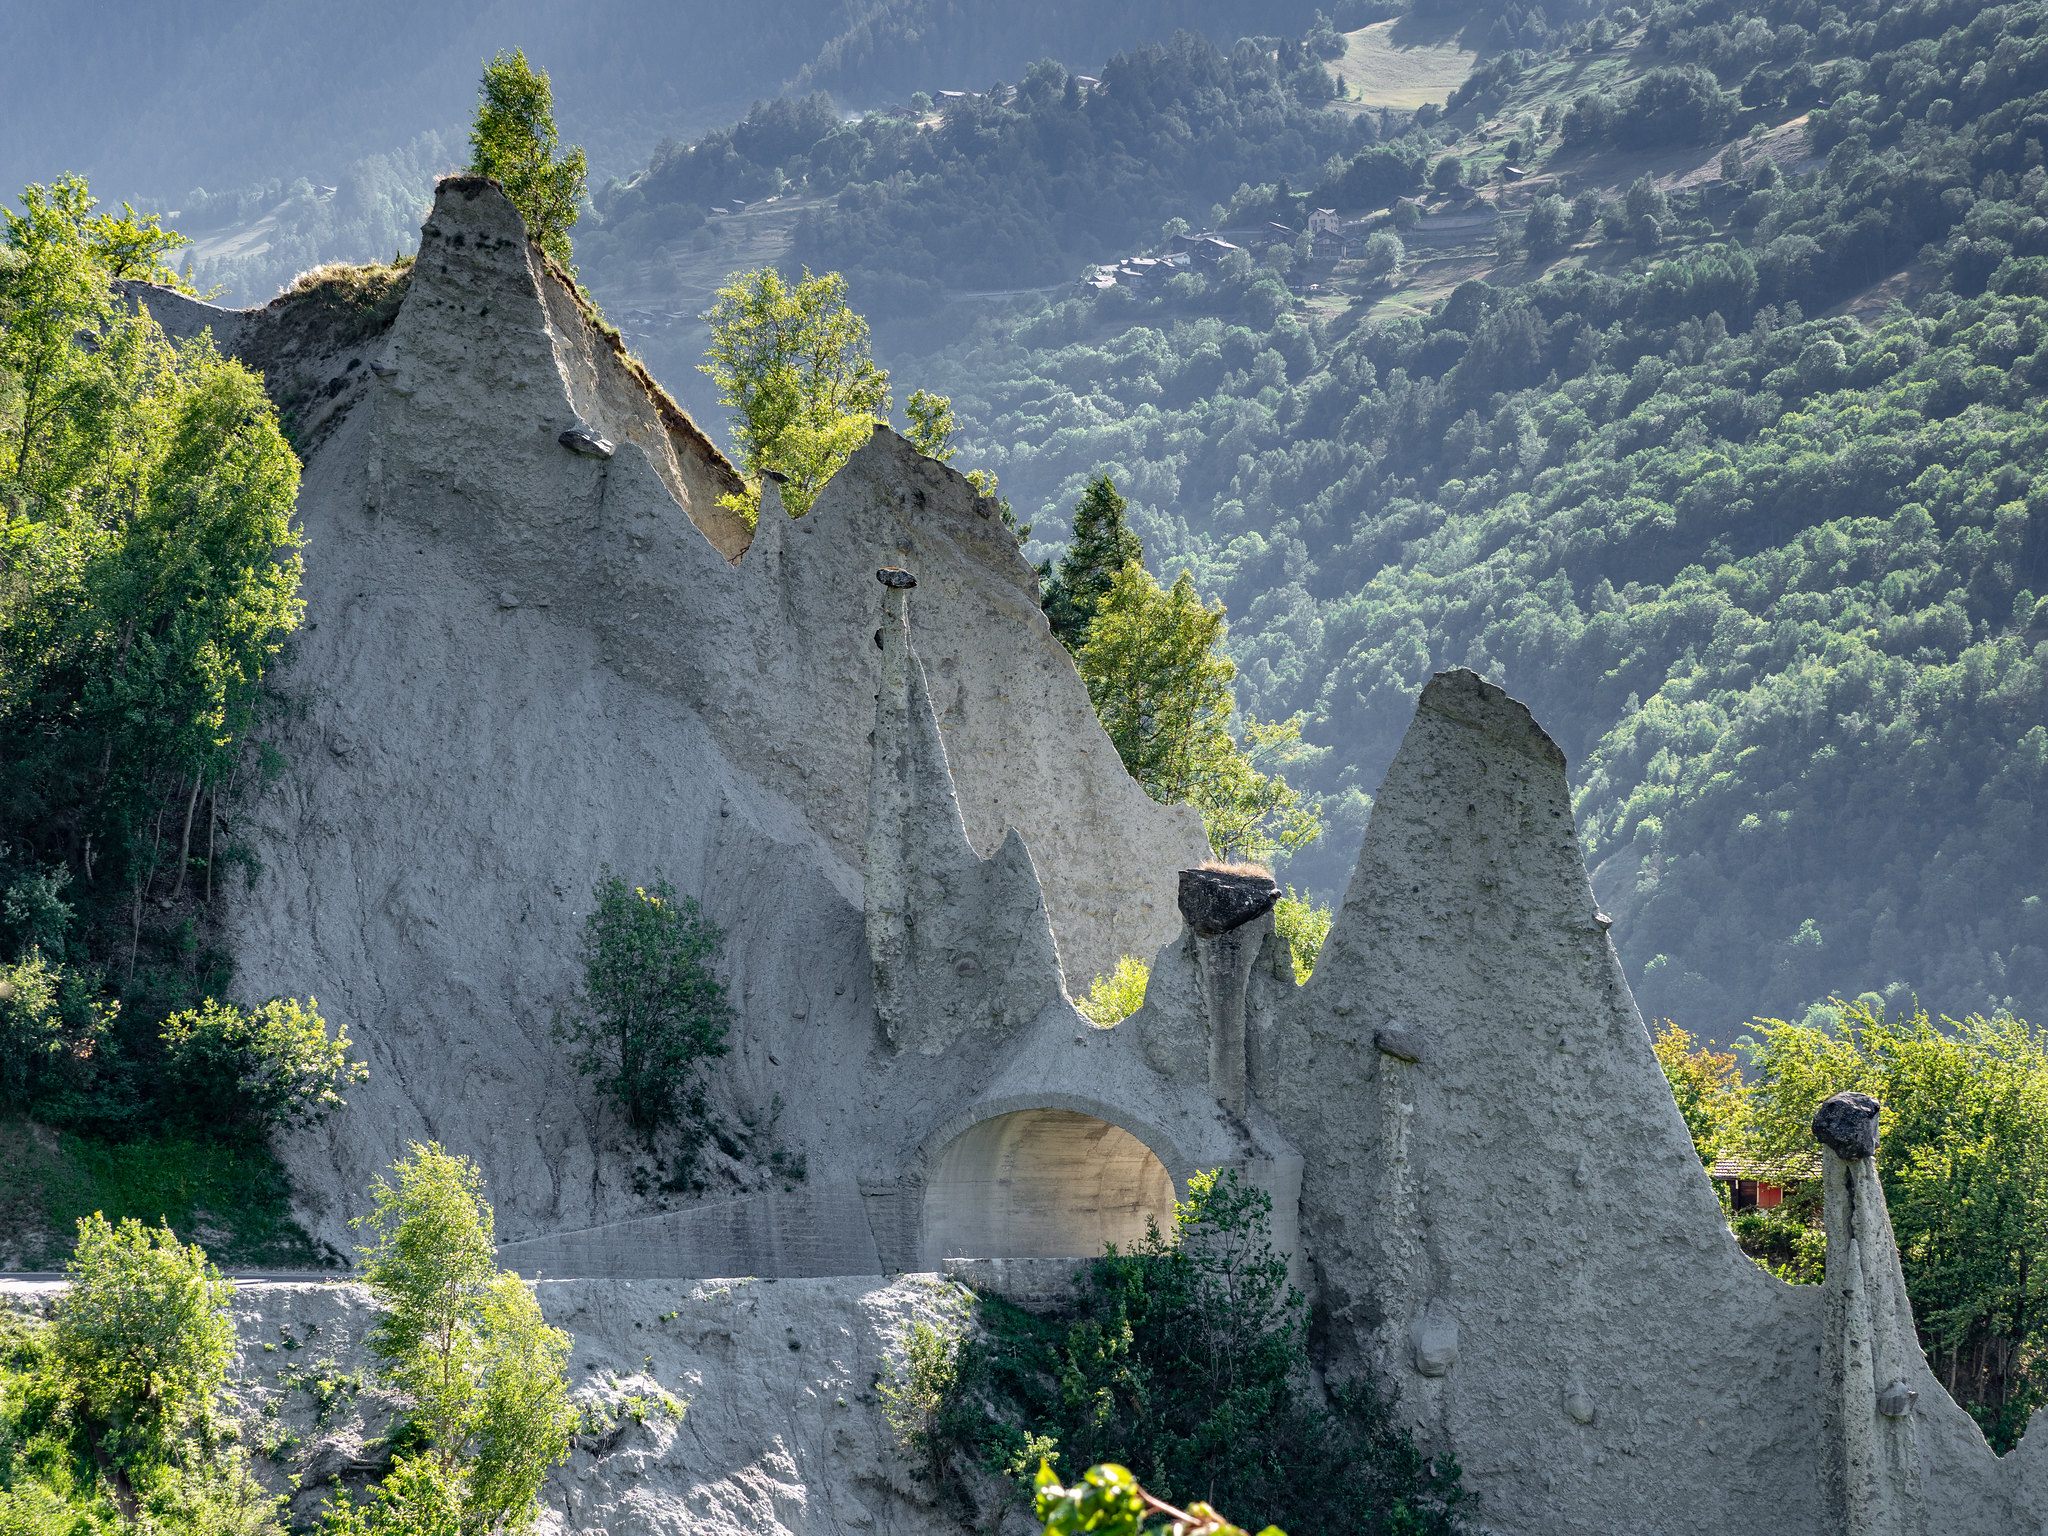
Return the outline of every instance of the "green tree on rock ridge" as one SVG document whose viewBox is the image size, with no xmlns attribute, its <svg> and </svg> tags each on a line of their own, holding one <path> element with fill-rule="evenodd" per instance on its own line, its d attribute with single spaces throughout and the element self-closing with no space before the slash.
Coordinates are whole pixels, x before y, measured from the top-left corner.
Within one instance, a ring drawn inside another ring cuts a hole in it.
<svg viewBox="0 0 2048 1536">
<path fill-rule="evenodd" d="M 1125 515 L 1128 504 L 1105 471 L 1092 478 L 1076 506 L 1072 541 L 1045 583 L 1042 602 L 1051 630 L 1067 649 L 1078 656 L 1098 607 L 1120 571 L 1133 562 L 1142 562 L 1144 550 L 1137 534 L 1127 526 Z"/>
<path fill-rule="evenodd" d="M 761 475 L 772 470 L 786 477 L 781 498 L 790 517 L 806 514 L 829 478 L 872 433 L 874 421 L 890 411 L 889 376 L 871 357 L 869 324 L 847 303 L 845 278 L 835 272 L 814 275 L 807 269 L 793 285 L 772 267 L 734 274 L 718 293 L 708 317 L 713 338 L 701 371 L 712 378 L 729 412 L 738 455 L 749 484 L 745 493 L 721 500 L 752 522 L 759 515 Z"/>
<path fill-rule="evenodd" d="M 578 219 L 585 188 L 588 161 L 580 146 L 557 157 L 558 132 L 553 118 L 551 84 L 547 72 L 533 70 L 522 50 L 500 53 L 484 67 L 477 111 L 470 137 L 473 152 L 470 172 L 496 178 L 524 219 L 531 239 L 556 261 L 568 267 L 572 252 L 569 232 Z"/>
<path fill-rule="evenodd" d="M 1235 665 L 1224 652 L 1225 619 L 1222 604 L 1204 604 L 1185 571 L 1163 589 L 1135 559 L 1117 571 L 1096 606 L 1075 661 L 1100 721 L 1130 774 L 1156 801 L 1193 804 L 1202 814 L 1213 850 L 1223 859 L 1261 861 L 1306 845 L 1321 833 L 1321 821 L 1277 769 L 1302 753 L 1298 719 L 1277 722 L 1243 721 L 1241 741 L 1235 730 Z"/>
<path fill-rule="evenodd" d="M 904 436 L 920 453 L 950 465 L 954 456 L 953 441 L 957 433 L 958 425 L 950 397 L 919 388 L 913 391 L 905 403 L 906 428 Z M 1000 495 L 998 476 L 991 470 L 976 468 L 964 472 L 964 477 L 978 494 L 995 502 L 1004 523 L 1021 545 L 1028 537 L 1032 528 L 1018 523 L 1009 500 Z"/>
</svg>

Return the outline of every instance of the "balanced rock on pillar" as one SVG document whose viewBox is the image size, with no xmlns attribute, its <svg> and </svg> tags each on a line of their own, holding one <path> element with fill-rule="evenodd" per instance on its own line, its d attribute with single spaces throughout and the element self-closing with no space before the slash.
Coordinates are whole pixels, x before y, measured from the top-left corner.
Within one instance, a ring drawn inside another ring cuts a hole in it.
<svg viewBox="0 0 2048 1536">
<path fill-rule="evenodd" d="M 1178 900 L 1181 913 L 1193 931 L 1204 938 L 1217 937 L 1256 919 L 1276 905 L 1280 889 L 1269 874 L 1198 867 L 1179 872 Z"/>
</svg>

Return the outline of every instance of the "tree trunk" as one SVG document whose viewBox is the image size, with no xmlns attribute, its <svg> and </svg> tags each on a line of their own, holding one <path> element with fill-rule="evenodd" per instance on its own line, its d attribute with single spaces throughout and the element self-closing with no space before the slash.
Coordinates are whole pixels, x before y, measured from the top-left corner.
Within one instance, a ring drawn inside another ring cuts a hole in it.
<svg viewBox="0 0 2048 1536">
<path fill-rule="evenodd" d="M 218 819 L 218 788 L 209 793 L 209 813 L 207 821 L 207 863 L 204 890 L 204 903 L 210 911 L 213 896 L 213 884 L 216 838 Z"/>
<path fill-rule="evenodd" d="M 193 819 L 203 782 L 203 776 L 195 774 L 183 821 L 178 858 L 178 875 L 172 896 L 174 902 L 181 898 L 188 879 Z"/>
</svg>

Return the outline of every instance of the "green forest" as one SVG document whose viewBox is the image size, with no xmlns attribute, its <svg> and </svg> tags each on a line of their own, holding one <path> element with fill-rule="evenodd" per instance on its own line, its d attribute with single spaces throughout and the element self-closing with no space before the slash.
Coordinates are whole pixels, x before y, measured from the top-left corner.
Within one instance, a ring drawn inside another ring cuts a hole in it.
<svg viewBox="0 0 2048 1536">
<path fill-rule="evenodd" d="M 832 120 L 820 101 L 767 107 L 599 199 L 584 268 L 597 293 L 723 198 L 785 194 L 795 202 L 784 262 L 847 272 L 853 304 L 875 317 L 878 354 L 952 397 L 962 458 L 992 471 L 1049 556 L 1086 482 L 1110 472 L 1162 580 L 1183 572 L 1228 608 L 1241 704 L 1265 719 L 1302 714 L 1309 753 L 1291 777 L 1316 794 L 1329 831 L 1283 870 L 1327 899 L 1341 894 L 1375 788 L 1428 674 L 1449 664 L 1478 667 L 1528 702 L 1570 756 L 1589 859 L 1644 1009 L 1724 1039 L 1755 1013 L 1794 1014 L 1836 991 L 2043 1013 L 2048 947 L 2036 805 L 2048 791 L 2048 529 L 2039 405 L 2048 380 L 2048 5 L 1686 4 L 1530 19 L 1538 47 L 1492 47 L 1442 111 L 1375 113 L 1334 97 L 1319 38 L 1222 48 L 1188 35 L 1105 62 L 1098 92 L 1052 63 L 931 115 Z M 1409 243 L 1391 275 L 1316 268 L 1301 239 L 1248 248 L 1158 288 L 1073 294 L 1059 279 L 1188 226 L 1300 222 L 1317 205 Z M 1467 267 L 1424 259 L 1432 221 L 1476 206 L 1492 223 Z M 659 362 L 687 339 L 657 328 L 643 343 Z M 975 301 L 972 294 L 1045 284 L 1051 291 Z"/>
</svg>

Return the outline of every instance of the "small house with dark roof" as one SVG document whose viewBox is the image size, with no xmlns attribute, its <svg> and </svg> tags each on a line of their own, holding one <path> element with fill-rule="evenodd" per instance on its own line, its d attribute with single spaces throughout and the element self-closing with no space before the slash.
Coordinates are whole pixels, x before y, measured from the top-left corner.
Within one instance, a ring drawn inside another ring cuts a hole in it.
<svg viewBox="0 0 2048 1536">
<path fill-rule="evenodd" d="M 1721 1156 L 1708 1169 L 1709 1177 L 1717 1184 L 1728 1186 L 1731 1211 L 1770 1210 L 1782 1206 L 1786 1190 L 1795 1183 L 1817 1178 L 1821 1170 L 1817 1154 L 1799 1154 L 1781 1159 L 1766 1159 L 1734 1155 Z"/>
</svg>

